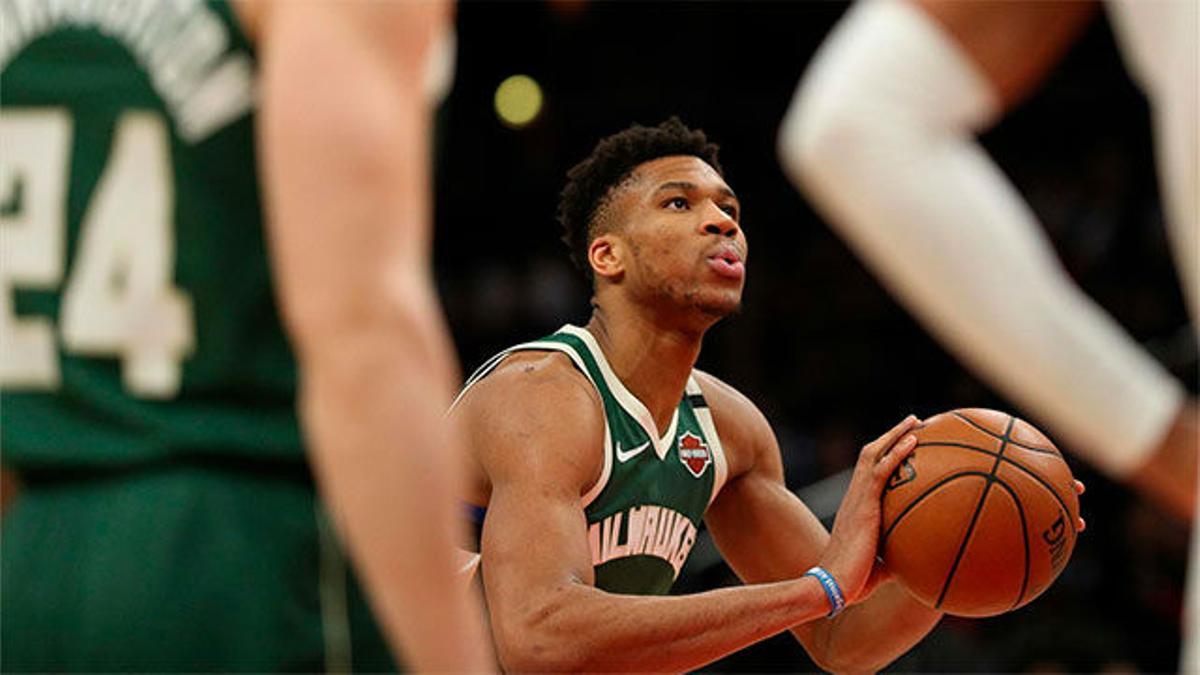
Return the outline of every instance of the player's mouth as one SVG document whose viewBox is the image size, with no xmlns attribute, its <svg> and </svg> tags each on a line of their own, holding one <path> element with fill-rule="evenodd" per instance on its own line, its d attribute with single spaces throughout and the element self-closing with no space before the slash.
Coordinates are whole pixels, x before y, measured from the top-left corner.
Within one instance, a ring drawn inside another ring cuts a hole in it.
<svg viewBox="0 0 1200 675">
<path fill-rule="evenodd" d="M 710 267 L 719 275 L 727 278 L 740 280 L 744 278 L 745 272 L 745 266 L 741 256 L 733 245 L 724 245 L 708 256 L 707 261 Z"/>
</svg>

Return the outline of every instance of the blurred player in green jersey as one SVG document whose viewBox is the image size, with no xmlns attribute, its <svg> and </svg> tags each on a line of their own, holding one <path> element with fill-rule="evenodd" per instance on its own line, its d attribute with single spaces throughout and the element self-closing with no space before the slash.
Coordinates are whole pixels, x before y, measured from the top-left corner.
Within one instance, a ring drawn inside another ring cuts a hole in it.
<svg viewBox="0 0 1200 675">
<path fill-rule="evenodd" d="M 341 559 L 332 524 L 345 542 L 388 641 L 420 670 L 468 670 L 488 667 L 481 627 L 453 573 L 455 446 L 440 422 L 456 368 L 429 272 L 429 99 L 427 55 L 445 29 L 449 9 L 436 2 L 113 2 L 13 0 L 0 5 L 0 147 L 0 231 L 4 236 L 0 317 L 3 464 L 22 481 L 21 493 L 3 517 L 3 668 L 11 671 L 381 669 L 392 666 L 364 603 Z M 316 500 L 313 475 L 331 508 Z"/>
</svg>

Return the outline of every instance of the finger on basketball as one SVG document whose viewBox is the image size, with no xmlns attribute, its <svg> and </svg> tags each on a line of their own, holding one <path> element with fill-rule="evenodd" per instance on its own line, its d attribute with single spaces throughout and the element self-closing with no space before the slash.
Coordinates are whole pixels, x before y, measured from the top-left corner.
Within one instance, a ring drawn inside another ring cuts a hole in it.
<svg viewBox="0 0 1200 675">
<path fill-rule="evenodd" d="M 918 422 L 918 418 L 910 414 L 891 429 L 885 433 L 872 443 L 867 445 L 865 449 L 874 451 L 881 454 L 889 448 L 906 432 L 913 428 Z"/>
<path fill-rule="evenodd" d="M 917 445 L 917 439 L 915 435 L 911 434 L 907 434 L 884 452 L 877 461 L 877 468 L 885 475 L 890 475 L 899 465 L 904 459 L 910 455 Z"/>
</svg>

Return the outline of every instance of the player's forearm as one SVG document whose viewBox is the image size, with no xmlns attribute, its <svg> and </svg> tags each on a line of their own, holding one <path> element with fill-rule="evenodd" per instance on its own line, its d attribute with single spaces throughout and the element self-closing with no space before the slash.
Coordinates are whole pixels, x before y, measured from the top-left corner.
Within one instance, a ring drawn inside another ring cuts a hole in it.
<svg viewBox="0 0 1200 675">
<path fill-rule="evenodd" d="M 1200 442 L 1200 407 L 1193 398 L 1182 406 L 1168 432 L 1149 460 L 1129 477 L 1130 484 L 1156 498 L 1160 505 L 1168 508 L 1181 518 L 1190 521 L 1195 518 L 1197 505 L 1197 455 Z"/>
<path fill-rule="evenodd" d="M 698 594 L 670 597 L 614 595 L 580 584 L 558 591 L 552 601 L 527 608 L 520 619 L 499 620 L 493 613 L 493 627 L 505 669 L 524 671 L 683 671 L 698 668 L 737 650 L 801 623 L 824 616 L 829 610 L 828 600 L 816 579 L 806 577 L 798 580 L 721 589 Z"/>
<path fill-rule="evenodd" d="M 453 508 L 458 456 L 441 421 L 445 402 L 441 383 L 448 368 L 445 345 L 419 337 L 424 331 L 415 324 L 409 332 L 365 334 L 359 331 L 335 347 L 340 355 L 306 361 L 303 408 L 313 458 L 325 497 L 337 516 L 338 525 L 370 594 L 375 613 L 389 635 L 398 640 L 409 665 L 424 670 L 466 671 L 487 667 L 487 643 L 464 584 L 454 573 L 453 547 L 458 543 L 458 522 Z"/>
<path fill-rule="evenodd" d="M 971 136 L 997 112 L 985 84 L 934 26 L 913 18 L 915 10 L 901 3 L 873 3 L 860 9 L 815 62 L 781 133 L 781 152 L 791 172 L 839 231 L 931 331 L 1020 405 L 1038 413 L 1064 442 L 1111 473 L 1122 477 L 1143 463 L 1174 417 L 1181 400 L 1181 387 L 1065 275 L 1030 209 Z"/>
<path fill-rule="evenodd" d="M 823 644 L 822 667 L 837 673 L 876 672 L 906 653 L 936 626 L 943 614 L 919 603 L 895 581 L 883 585 L 866 601 L 853 606 L 837 617 L 826 622 L 819 644 Z"/>
<path fill-rule="evenodd" d="M 274 260 L 280 298 L 301 367 L 303 421 L 317 477 L 371 598 L 375 613 L 393 646 L 403 649 L 407 663 L 419 670 L 482 670 L 488 665 L 481 622 L 454 576 L 453 554 L 457 530 L 455 500 L 459 454 L 442 421 L 456 367 L 428 271 L 429 207 L 428 149 L 429 111 L 419 92 L 419 58 L 397 67 L 390 51 L 363 34 L 370 3 L 282 3 L 276 6 L 263 53 L 263 107 L 260 119 Z M 427 5 L 375 4 L 385 12 L 421 9 Z"/>
</svg>

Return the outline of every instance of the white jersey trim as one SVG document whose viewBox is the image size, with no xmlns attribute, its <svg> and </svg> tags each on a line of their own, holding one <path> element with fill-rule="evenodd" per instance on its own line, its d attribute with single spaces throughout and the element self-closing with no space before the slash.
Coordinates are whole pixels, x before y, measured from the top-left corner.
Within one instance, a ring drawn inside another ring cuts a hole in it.
<svg viewBox="0 0 1200 675">
<path fill-rule="evenodd" d="M 666 433 L 659 437 L 649 411 L 624 385 L 611 369 L 593 336 L 585 329 L 568 324 L 557 331 L 578 337 L 590 351 L 613 396 L 629 415 L 635 419 L 650 439 L 660 460 L 665 459 L 678 428 L 679 410 L 677 405 Z M 505 358 L 518 351 L 553 351 L 566 354 L 595 388 L 599 390 L 581 357 L 572 347 L 559 342 L 535 341 L 516 345 L 497 354 L 488 360 L 473 373 L 454 400 L 449 410 L 453 411 L 469 389 L 499 366 Z M 728 468 L 726 457 L 709 408 L 701 405 L 692 409 L 713 455 L 714 479 L 708 505 L 712 503 L 727 480 Z M 602 472 L 598 479 L 581 498 L 581 508 L 586 509 L 600 494 L 607 485 L 613 469 L 614 455 L 611 430 L 606 413 Z M 703 392 L 693 375 L 689 375 L 685 394 L 703 396 Z"/>
<path fill-rule="evenodd" d="M 604 454 L 602 472 L 596 483 L 581 497 L 581 508 L 585 510 L 599 495 L 607 485 L 611 477 L 613 462 L 612 435 L 607 420 L 607 415 L 606 413 L 604 447 Z"/>
<path fill-rule="evenodd" d="M 693 407 L 693 412 L 706 438 L 713 456 L 714 477 L 711 494 L 708 502 L 710 506 L 725 483 L 728 475 L 728 467 L 726 458 L 710 409 L 707 405 L 700 407 Z M 703 397 L 703 392 L 693 374 L 689 376 L 685 391 L 689 395 L 698 395 Z"/>
<path fill-rule="evenodd" d="M 678 406 L 676 406 L 666 432 L 660 436 L 652 415 L 641 401 L 629 391 L 611 369 L 603 352 L 593 336 L 586 329 L 566 324 L 558 332 L 572 335 L 583 341 L 591 352 L 609 389 L 618 402 L 626 411 L 642 428 L 650 438 L 656 454 L 660 460 L 665 458 L 671 447 L 678 424 Z"/>
</svg>

